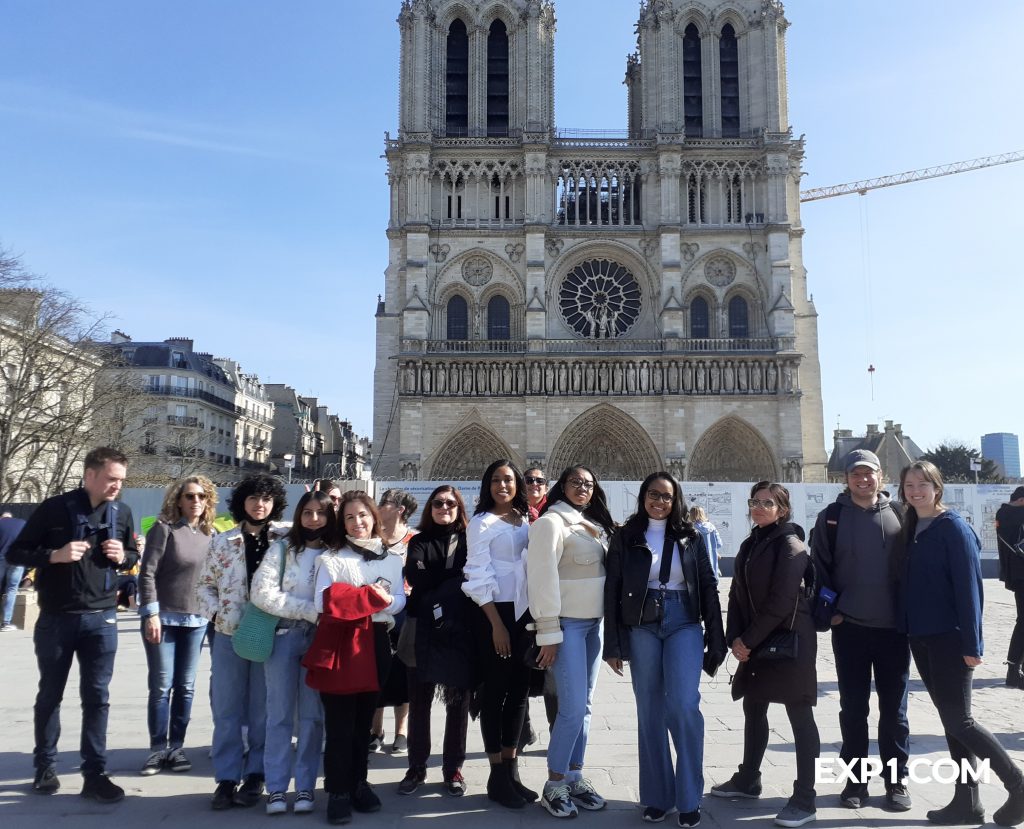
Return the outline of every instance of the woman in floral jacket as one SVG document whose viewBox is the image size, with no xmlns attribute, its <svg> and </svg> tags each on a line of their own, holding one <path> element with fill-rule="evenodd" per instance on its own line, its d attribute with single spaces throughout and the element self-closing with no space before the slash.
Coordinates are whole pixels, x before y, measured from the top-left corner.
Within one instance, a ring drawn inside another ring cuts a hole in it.
<svg viewBox="0 0 1024 829">
<path fill-rule="evenodd" d="M 256 475 L 246 479 L 232 492 L 228 510 L 240 525 L 215 537 L 197 582 L 197 600 L 200 614 L 211 621 L 216 632 L 211 649 L 212 665 L 211 685 L 214 726 L 212 758 L 217 787 L 212 802 L 214 810 L 256 805 L 263 793 L 264 775 L 263 759 L 266 721 L 266 690 L 262 664 L 246 661 L 234 652 L 232 640 L 249 599 L 250 584 L 269 546 L 287 534 L 289 525 L 278 523 L 286 505 L 285 492 L 280 482 L 269 475 Z M 248 725 L 248 751 L 246 755 L 242 737 L 242 725 Z"/>
</svg>

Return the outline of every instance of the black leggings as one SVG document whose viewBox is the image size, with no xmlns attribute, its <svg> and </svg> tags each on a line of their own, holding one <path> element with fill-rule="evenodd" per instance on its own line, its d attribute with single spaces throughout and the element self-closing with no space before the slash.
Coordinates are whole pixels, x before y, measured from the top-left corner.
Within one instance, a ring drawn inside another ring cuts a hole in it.
<svg viewBox="0 0 1024 829">
<path fill-rule="evenodd" d="M 519 657 L 525 650 L 523 642 L 529 614 L 517 621 L 514 617 L 514 605 L 510 602 L 496 602 L 494 606 L 509 633 L 511 641 L 511 658 L 501 658 L 495 652 L 489 623 L 481 613 L 480 649 L 484 674 L 480 702 L 481 730 L 486 753 L 490 755 L 499 754 L 503 748 L 517 748 L 527 709 L 531 670 Z"/>
<path fill-rule="evenodd" d="M 973 719 L 971 708 L 972 685 L 974 670 L 965 664 L 962 654 L 962 644 L 959 632 L 953 632 L 931 636 L 911 638 L 910 645 L 915 664 L 941 720 L 952 760 L 959 765 L 965 761 L 977 770 L 977 758 L 988 760 L 992 770 L 1007 789 L 1022 784 L 1024 777 L 1005 750 L 991 733 Z"/>
<path fill-rule="evenodd" d="M 1007 661 L 1012 664 L 1020 664 L 1024 659 L 1024 586 L 1017 588 L 1013 591 L 1016 605 L 1016 623 L 1011 636 L 1007 657 Z"/>
<path fill-rule="evenodd" d="M 820 740 L 811 704 L 786 704 L 785 708 L 793 730 L 797 767 L 797 786 L 813 792 L 816 775 L 815 760 L 820 756 Z M 754 699 L 747 696 L 743 698 L 744 724 L 743 770 L 752 776 L 758 773 L 769 741 L 768 702 Z"/>
</svg>

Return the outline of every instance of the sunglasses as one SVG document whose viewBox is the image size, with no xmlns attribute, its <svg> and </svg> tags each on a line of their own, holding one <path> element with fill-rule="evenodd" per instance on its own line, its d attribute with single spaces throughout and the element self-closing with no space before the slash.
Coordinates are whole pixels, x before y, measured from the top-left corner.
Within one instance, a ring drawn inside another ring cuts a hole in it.
<svg viewBox="0 0 1024 829">
<path fill-rule="evenodd" d="M 567 480 L 568 485 L 576 489 L 584 491 L 593 490 L 596 485 L 594 481 L 586 481 L 578 477 L 574 477 Z"/>
<path fill-rule="evenodd" d="M 761 508 L 767 510 L 771 510 L 776 506 L 776 502 L 771 499 L 765 499 L 761 500 L 751 498 L 753 499 L 748 499 L 747 504 L 750 509 Z"/>
<path fill-rule="evenodd" d="M 193 492 L 189 493 L 184 493 L 182 494 L 185 499 L 194 501 L 198 500 L 200 501 L 204 501 L 207 499 L 207 495 L 204 493 L 198 493 Z"/>
<path fill-rule="evenodd" d="M 456 509 L 458 505 L 455 500 L 437 498 L 432 501 L 432 508 L 440 510 L 445 510 Z"/>
<path fill-rule="evenodd" d="M 546 480 L 540 477 L 528 476 L 525 479 L 526 484 L 533 485 L 541 485 L 546 484 Z"/>
<path fill-rule="evenodd" d="M 649 490 L 646 493 L 647 500 L 657 503 L 658 502 L 669 504 L 673 499 L 673 494 Z"/>
</svg>

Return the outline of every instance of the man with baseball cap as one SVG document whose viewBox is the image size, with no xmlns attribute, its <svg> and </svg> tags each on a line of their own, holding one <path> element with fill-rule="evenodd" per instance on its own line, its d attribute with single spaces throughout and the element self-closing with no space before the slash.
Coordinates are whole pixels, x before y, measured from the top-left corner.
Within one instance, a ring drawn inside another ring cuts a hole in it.
<svg viewBox="0 0 1024 829">
<path fill-rule="evenodd" d="M 1006 686 L 1013 688 L 1024 689 L 1024 672 L 1021 664 L 1024 660 L 1024 485 L 1013 490 L 1009 503 L 1001 505 L 996 514 L 996 528 L 998 541 L 999 577 L 1009 591 L 1014 593 L 1017 613 L 1016 622 L 1008 648 Z"/>
<path fill-rule="evenodd" d="M 862 761 L 868 757 L 870 700 L 873 674 L 878 701 L 878 744 L 886 790 L 885 809 L 906 812 L 913 805 L 905 784 L 909 754 L 909 727 L 907 713 L 910 655 L 907 636 L 896 628 L 896 562 L 902 547 L 901 531 L 903 514 L 884 491 L 880 460 L 870 450 L 851 450 L 844 462 L 846 490 L 818 516 L 812 537 L 812 552 L 822 585 L 837 593 L 831 632 L 840 696 L 841 757 L 857 778 L 847 783 L 839 798 L 843 807 L 862 808 L 868 800 L 868 786 Z"/>
</svg>

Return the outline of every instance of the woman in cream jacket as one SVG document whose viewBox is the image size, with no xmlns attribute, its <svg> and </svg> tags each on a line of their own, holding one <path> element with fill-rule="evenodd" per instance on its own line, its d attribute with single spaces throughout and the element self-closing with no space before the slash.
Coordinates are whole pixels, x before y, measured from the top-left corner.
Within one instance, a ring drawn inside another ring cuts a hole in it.
<svg viewBox="0 0 1024 829">
<path fill-rule="evenodd" d="M 603 809 L 606 803 L 582 773 L 588 737 L 591 703 L 602 654 L 601 629 L 604 607 L 605 558 L 610 535 L 614 529 L 603 492 L 592 472 L 582 465 L 566 468 L 549 494 L 546 507 L 530 529 L 527 563 L 528 595 L 540 651 L 538 667 L 552 669 L 558 693 L 559 709 L 551 734 L 547 758 L 549 776 L 540 802 L 554 817 L 567 818 L 577 815 L 577 806 L 589 810 Z"/>
</svg>

